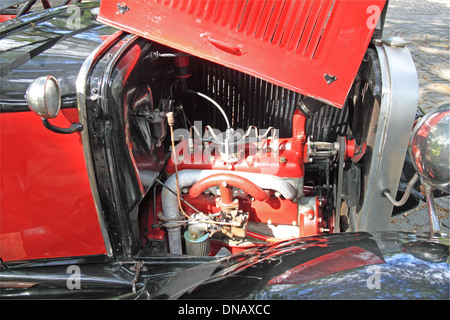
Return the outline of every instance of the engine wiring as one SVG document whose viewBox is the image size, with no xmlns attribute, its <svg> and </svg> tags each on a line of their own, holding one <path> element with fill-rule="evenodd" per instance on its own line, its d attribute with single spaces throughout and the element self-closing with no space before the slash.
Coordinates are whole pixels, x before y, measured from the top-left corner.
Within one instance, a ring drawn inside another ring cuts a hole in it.
<svg viewBox="0 0 450 320">
<path fill-rule="evenodd" d="M 174 157 L 174 159 L 176 155 L 175 152 L 176 152 L 174 138 L 174 132 L 173 128 L 174 124 L 175 121 L 173 112 L 170 112 L 166 114 L 170 130 L 171 139 L 172 151 Z M 194 219 L 190 217 L 184 210 L 181 203 L 181 199 L 180 192 L 178 174 L 177 166 L 177 162 L 175 160 L 174 162 L 176 179 L 176 183 L 177 191 L 176 189 L 177 194 L 178 204 L 179 208 L 182 213 L 188 220 Z"/>
<path fill-rule="evenodd" d="M 182 206 L 181 200 L 181 196 L 179 184 L 178 174 L 178 170 L 176 161 L 174 161 L 174 165 L 176 178 L 176 189 L 177 187 L 176 193 L 178 202 L 178 206 L 181 212 L 188 220 L 207 223 L 210 224 L 220 225 L 225 226 L 234 226 L 234 223 L 216 221 L 212 220 L 208 220 L 206 221 L 201 219 L 197 219 L 193 218 L 185 212 Z M 173 127 L 174 127 L 174 116 L 173 112 L 170 112 L 166 114 L 170 130 L 171 138 L 172 151 L 174 158 L 175 156 L 175 151 L 176 151 L 175 147 Z M 197 210 L 199 213 L 202 213 Z"/>
<path fill-rule="evenodd" d="M 195 94 L 205 99 L 215 106 L 221 113 L 224 118 L 225 121 L 227 126 L 227 129 L 231 129 L 231 126 L 227 116 L 225 112 L 221 106 L 214 100 L 208 96 L 202 93 L 189 89 L 185 89 L 185 92 Z"/>
</svg>

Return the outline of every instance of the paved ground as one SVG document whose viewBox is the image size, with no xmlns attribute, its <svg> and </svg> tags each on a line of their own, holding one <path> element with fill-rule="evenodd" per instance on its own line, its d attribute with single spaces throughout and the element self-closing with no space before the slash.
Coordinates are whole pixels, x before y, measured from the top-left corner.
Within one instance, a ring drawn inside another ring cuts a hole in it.
<svg viewBox="0 0 450 320">
<path fill-rule="evenodd" d="M 450 4 L 449 0 L 390 0 L 385 27 L 385 36 L 399 36 L 406 40 L 416 65 L 419 79 L 420 91 L 419 105 L 427 112 L 445 102 L 450 102 Z M 416 209 L 393 218 L 389 230 L 406 231 L 422 233 L 429 231 L 429 221 L 425 203 L 421 203 Z M 448 234 L 450 223 L 449 219 L 450 197 L 436 199 L 441 226 L 441 230 Z"/>
<path fill-rule="evenodd" d="M 430 110 L 435 106 L 444 102 L 450 102 L 450 53 L 449 49 L 450 19 L 450 1 L 446 0 L 390 0 L 385 27 L 385 36 L 399 36 L 407 41 L 417 68 L 420 85 L 420 105 L 426 110 Z"/>
</svg>

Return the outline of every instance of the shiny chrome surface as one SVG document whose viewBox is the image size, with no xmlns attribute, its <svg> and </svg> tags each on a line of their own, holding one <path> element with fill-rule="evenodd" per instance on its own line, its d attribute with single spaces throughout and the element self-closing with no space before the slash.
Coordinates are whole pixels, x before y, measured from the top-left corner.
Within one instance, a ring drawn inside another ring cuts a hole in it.
<svg viewBox="0 0 450 320">
<path fill-rule="evenodd" d="M 450 104 L 446 104 L 427 114 L 419 121 L 415 127 L 409 143 L 409 153 L 414 167 L 425 182 L 432 187 L 440 189 L 445 192 L 449 192 L 450 175 L 449 171 L 450 165 Z"/>
<path fill-rule="evenodd" d="M 426 198 L 428 213 L 430 224 L 430 234 L 434 236 L 441 236 L 441 232 L 440 228 L 439 219 L 437 214 L 437 210 L 433 194 L 433 187 L 425 183 L 423 185 Z"/>
<path fill-rule="evenodd" d="M 405 47 L 392 47 L 385 44 L 381 44 L 376 47 L 380 62 L 382 81 L 382 94 L 379 118 L 377 126 L 372 159 L 369 170 L 368 180 L 364 196 L 364 201 L 358 212 L 359 217 L 358 230 L 364 231 L 387 230 L 391 216 L 393 205 L 383 194 L 387 189 L 392 195 L 396 194 L 411 131 L 413 125 L 418 104 L 419 93 L 417 72 L 409 50 Z"/>
<path fill-rule="evenodd" d="M 60 88 L 56 79 L 52 76 L 42 76 L 33 81 L 28 88 L 26 92 L 26 98 L 28 105 L 32 111 L 41 117 L 47 119 L 51 119 L 56 117 L 59 113 L 61 105 L 61 93 Z"/>
</svg>

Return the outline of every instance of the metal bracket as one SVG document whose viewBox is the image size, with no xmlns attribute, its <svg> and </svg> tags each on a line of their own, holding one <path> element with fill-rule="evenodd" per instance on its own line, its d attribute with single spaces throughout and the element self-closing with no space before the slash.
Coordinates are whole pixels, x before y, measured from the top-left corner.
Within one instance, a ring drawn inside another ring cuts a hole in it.
<svg viewBox="0 0 450 320">
<path fill-rule="evenodd" d="M 135 295 L 137 292 L 136 287 L 141 271 L 146 271 L 147 269 L 142 262 L 138 262 L 131 267 L 130 268 L 131 271 L 135 271 L 135 273 L 134 277 L 132 281 L 132 291 Z"/>
<path fill-rule="evenodd" d="M 47 120 L 49 119 L 42 118 L 43 125 L 49 130 L 56 133 L 63 134 L 69 134 L 84 130 L 83 129 L 83 125 L 79 123 L 73 123 L 67 128 L 61 128 L 53 125 Z"/>
<path fill-rule="evenodd" d="M 427 208 L 428 206 L 428 212 L 430 224 L 430 235 L 433 236 L 441 236 L 439 221 L 437 214 L 436 204 L 435 203 L 433 193 L 433 187 L 422 181 L 422 184 L 426 198 Z"/>
<path fill-rule="evenodd" d="M 329 85 L 337 80 L 337 77 L 335 75 L 325 74 L 324 77 L 327 83 L 328 85 L 329 83 Z"/>
<path fill-rule="evenodd" d="M 336 233 L 340 232 L 340 220 L 342 201 L 343 172 L 344 168 L 345 154 L 345 149 L 346 141 L 345 136 L 340 136 L 338 142 L 339 140 L 339 144 L 338 167 L 338 176 L 337 183 L 336 200 L 335 211 L 336 209 L 335 219 L 334 232 Z"/>
<path fill-rule="evenodd" d="M 122 2 L 123 3 L 117 3 L 118 12 L 116 13 L 119 13 L 123 15 L 125 13 L 130 10 L 130 7 L 127 6 L 127 4 Z"/>
<path fill-rule="evenodd" d="M 406 47 L 407 43 L 405 40 L 399 37 L 395 36 L 391 37 L 390 37 L 382 39 L 381 42 L 392 47 L 400 47 L 402 48 Z"/>
</svg>

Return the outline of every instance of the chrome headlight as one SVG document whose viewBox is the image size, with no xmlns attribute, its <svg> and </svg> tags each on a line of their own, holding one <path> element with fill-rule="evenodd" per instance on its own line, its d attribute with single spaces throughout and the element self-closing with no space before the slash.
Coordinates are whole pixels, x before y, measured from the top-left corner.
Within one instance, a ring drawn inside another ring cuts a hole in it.
<svg viewBox="0 0 450 320">
<path fill-rule="evenodd" d="M 411 136 L 409 144 L 409 153 L 412 163 L 419 175 L 423 178 L 425 182 L 431 186 L 442 190 L 449 193 L 449 185 L 450 179 L 449 175 L 450 165 L 450 104 L 444 104 L 439 108 L 425 115 L 416 125 Z"/>
<path fill-rule="evenodd" d="M 58 114 L 60 110 L 61 104 L 61 97 L 60 88 L 56 79 L 52 76 L 44 76 L 38 78 L 31 83 L 27 89 L 26 94 L 26 98 L 28 105 L 30 109 L 41 117 L 46 119 L 50 119 L 55 118 Z"/>
</svg>

